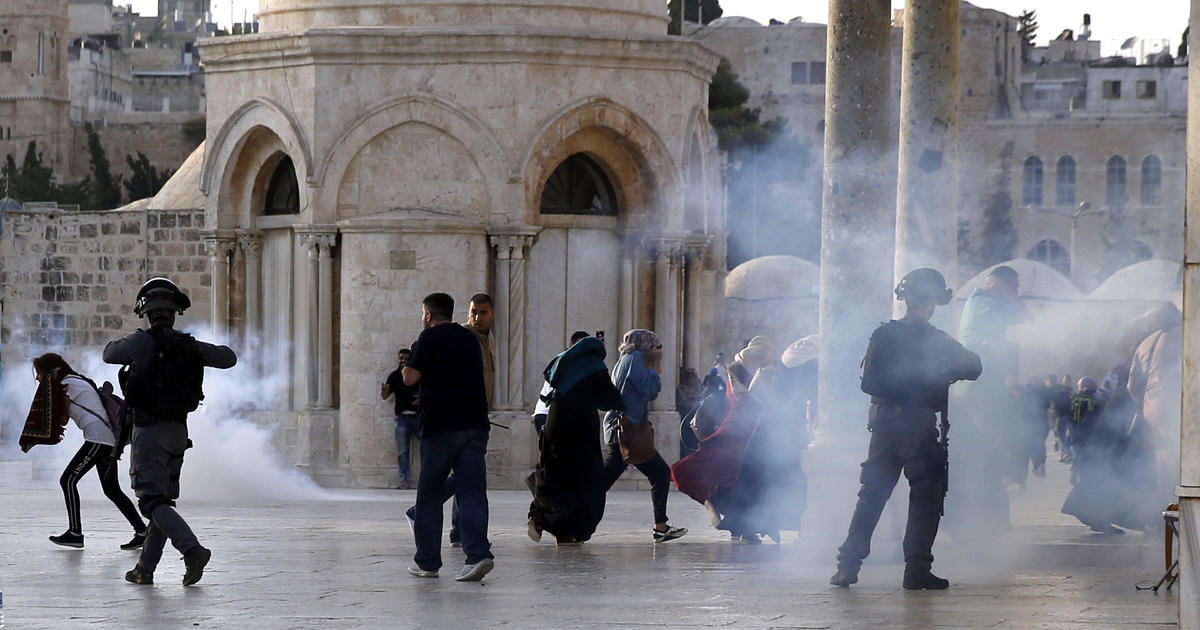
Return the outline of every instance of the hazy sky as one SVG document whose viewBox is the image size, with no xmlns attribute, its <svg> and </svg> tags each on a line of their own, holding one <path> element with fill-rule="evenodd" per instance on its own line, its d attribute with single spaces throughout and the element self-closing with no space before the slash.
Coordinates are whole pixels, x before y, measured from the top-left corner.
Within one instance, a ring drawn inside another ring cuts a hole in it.
<svg viewBox="0 0 1200 630">
<path fill-rule="evenodd" d="M 1120 42 L 1132 36 L 1170 39 L 1172 51 L 1178 44 L 1180 36 L 1186 25 L 1189 7 L 1186 0 L 971 0 L 977 6 L 996 9 L 1015 15 L 1025 9 L 1037 10 L 1041 27 L 1038 33 L 1039 44 L 1068 28 L 1078 31 L 1084 12 L 1092 13 L 1093 38 L 1102 40 L 1105 54 L 1116 52 Z M 721 0 L 726 15 L 743 15 L 765 23 L 770 17 L 786 21 L 798 15 L 811 22 L 827 22 L 827 0 Z M 244 14 L 252 15 L 257 9 L 257 0 L 211 0 L 215 20 L 223 24 L 230 22 L 231 8 L 234 19 L 240 20 Z M 113 0 L 117 3 L 132 3 L 138 11 L 147 14 L 156 12 L 157 2 L 153 0 Z M 903 0 L 892 0 L 896 8 L 903 7 Z"/>
</svg>

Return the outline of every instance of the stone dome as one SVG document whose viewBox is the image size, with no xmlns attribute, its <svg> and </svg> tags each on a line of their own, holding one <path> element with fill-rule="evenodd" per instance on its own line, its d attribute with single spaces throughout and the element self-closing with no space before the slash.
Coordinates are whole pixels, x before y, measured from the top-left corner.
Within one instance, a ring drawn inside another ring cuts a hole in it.
<svg viewBox="0 0 1200 630">
<path fill-rule="evenodd" d="M 1069 300 L 1082 298 L 1082 292 L 1071 280 L 1049 265 L 1029 259 L 1021 258 L 1012 260 L 987 268 L 963 284 L 955 293 L 955 299 L 965 301 L 978 288 L 982 287 L 986 279 L 994 268 L 1002 265 L 1010 267 L 1018 273 L 1020 278 L 1020 287 L 1019 292 L 1022 297 Z"/>
<path fill-rule="evenodd" d="M 707 25 L 708 28 L 733 27 L 761 27 L 764 25 L 753 19 L 740 16 L 731 16 L 718 18 Z"/>
<path fill-rule="evenodd" d="M 726 278 L 726 299 L 735 299 L 748 301 L 782 299 L 817 299 L 819 291 L 819 266 L 798 257 L 780 255 L 755 258 L 735 267 Z"/>
<path fill-rule="evenodd" d="M 1120 269 L 1106 280 L 1088 296 L 1093 299 L 1112 300 L 1164 301 L 1170 300 L 1172 291 L 1176 288 L 1181 263 L 1164 260 L 1147 260 Z"/>
<path fill-rule="evenodd" d="M 206 206 L 205 198 L 200 189 L 200 180 L 206 143 L 202 142 L 189 156 L 172 175 L 155 196 L 149 201 L 148 208 L 152 210 L 193 209 L 200 209 Z"/>
<path fill-rule="evenodd" d="M 283 31 L 302 31 L 307 29 L 355 26 L 374 26 L 393 27 L 404 26 L 435 27 L 505 26 L 580 29 L 596 32 L 617 32 L 666 35 L 668 18 L 665 3 L 658 0 L 260 0 L 259 18 L 262 32 Z"/>
</svg>

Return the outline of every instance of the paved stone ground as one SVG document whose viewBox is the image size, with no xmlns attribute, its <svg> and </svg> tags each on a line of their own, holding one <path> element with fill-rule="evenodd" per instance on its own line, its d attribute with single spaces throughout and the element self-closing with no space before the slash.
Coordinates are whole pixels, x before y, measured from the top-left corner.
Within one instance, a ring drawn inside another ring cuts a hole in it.
<svg viewBox="0 0 1200 630">
<path fill-rule="evenodd" d="M 527 492 L 491 491 L 491 534 L 498 567 L 483 583 L 465 584 L 452 581 L 463 556 L 446 545 L 442 578 L 433 581 L 407 576 L 413 548 L 402 510 L 413 501 L 413 491 L 363 491 L 334 493 L 321 500 L 250 505 L 217 500 L 182 501 L 181 508 L 215 556 L 200 585 L 184 589 L 180 584 L 183 565 L 169 549 L 151 587 L 126 584 L 121 577 L 136 561 L 136 553 L 116 549 L 129 535 L 117 512 L 100 496 L 93 477 L 84 482 L 86 550 L 71 550 L 50 545 L 45 536 L 62 532 L 65 518 L 57 485 L 51 482 L 0 483 L 0 572 L 8 628 L 318 628 L 646 628 L 1047 628 L 1175 628 L 1178 603 L 1173 593 L 1135 592 L 1134 582 L 1156 579 L 1161 567 L 1161 540 L 1133 532 L 1121 538 L 1096 537 L 1056 511 L 1065 490 L 1065 467 L 1052 465 L 1049 479 L 1032 479 L 1029 491 L 1013 491 L 1014 531 L 1003 543 L 985 549 L 958 547 L 943 535 L 937 546 L 937 571 L 953 581 L 948 592 L 904 592 L 900 587 L 899 546 L 888 523 L 882 523 L 859 585 L 845 591 L 826 584 L 833 571 L 832 551 L 845 527 L 844 515 L 819 510 L 820 492 L 810 504 L 803 538 L 785 537 L 784 545 L 736 546 L 709 526 L 703 509 L 678 493 L 671 495 L 672 521 L 692 529 L 686 538 L 657 546 L 649 542 L 649 494 L 629 490 L 610 494 L 608 515 L 594 540 L 581 547 L 558 549 L 548 543 L 534 544 L 523 535 Z"/>
</svg>

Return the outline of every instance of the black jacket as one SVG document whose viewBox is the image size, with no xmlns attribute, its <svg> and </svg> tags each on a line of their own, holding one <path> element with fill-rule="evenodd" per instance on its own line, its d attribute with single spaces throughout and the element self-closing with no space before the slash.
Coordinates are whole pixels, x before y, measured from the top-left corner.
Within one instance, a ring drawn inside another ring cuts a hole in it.
<svg viewBox="0 0 1200 630">
<path fill-rule="evenodd" d="M 861 390 L 872 396 L 869 425 L 872 430 L 889 431 L 917 431 L 931 429 L 935 426 L 937 412 L 945 408 L 949 384 L 958 380 L 976 380 L 982 372 L 981 358 L 921 317 L 907 317 L 883 324 L 872 334 L 863 363 Z"/>
</svg>

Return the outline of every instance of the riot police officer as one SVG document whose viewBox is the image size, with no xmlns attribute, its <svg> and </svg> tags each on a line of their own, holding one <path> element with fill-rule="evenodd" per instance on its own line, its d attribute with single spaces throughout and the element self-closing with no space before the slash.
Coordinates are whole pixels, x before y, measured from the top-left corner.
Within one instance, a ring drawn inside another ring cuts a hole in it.
<svg viewBox="0 0 1200 630">
<path fill-rule="evenodd" d="M 132 427 L 130 439 L 132 487 L 137 497 L 140 511 L 151 521 L 138 564 L 124 576 L 127 581 L 138 584 L 152 584 L 154 573 L 168 539 L 183 556 L 185 565 L 184 586 L 199 582 L 212 552 L 201 545 L 187 523 L 174 508 L 179 492 L 179 479 L 185 450 L 191 446 L 186 425 L 187 413 L 195 409 L 203 395 L 201 391 L 204 367 L 229 368 L 236 364 L 236 355 L 230 348 L 197 341 L 187 334 L 174 330 L 175 317 L 190 307 L 190 299 L 167 278 L 155 278 L 146 282 L 138 292 L 134 312 L 149 322 L 149 329 L 139 329 L 121 339 L 110 342 L 103 351 L 104 362 L 126 366 L 121 382 Z"/>
<path fill-rule="evenodd" d="M 872 396 L 867 428 L 872 432 L 866 461 L 862 465 L 859 496 L 846 539 L 837 554 L 838 570 L 829 583 L 844 588 L 857 582 L 858 571 L 870 550 L 870 539 L 886 503 L 902 471 L 910 484 L 909 514 L 903 545 L 906 566 L 902 585 L 906 589 L 947 589 L 949 582 L 931 573 L 933 543 L 937 533 L 946 481 L 946 448 L 938 438 L 937 413 L 945 410 L 948 386 L 955 381 L 977 379 L 982 371 L 980 357 L 928 322 L 936 307 L 948 304 L 952 294 L 941 273 L 928 267 L 909 272 L 895 289 L 896 297 L 906 303 L 907 313 L 902 319 L 886 322 L 872 334 L 864 360 L 861 390 Z"/>
</svg>

